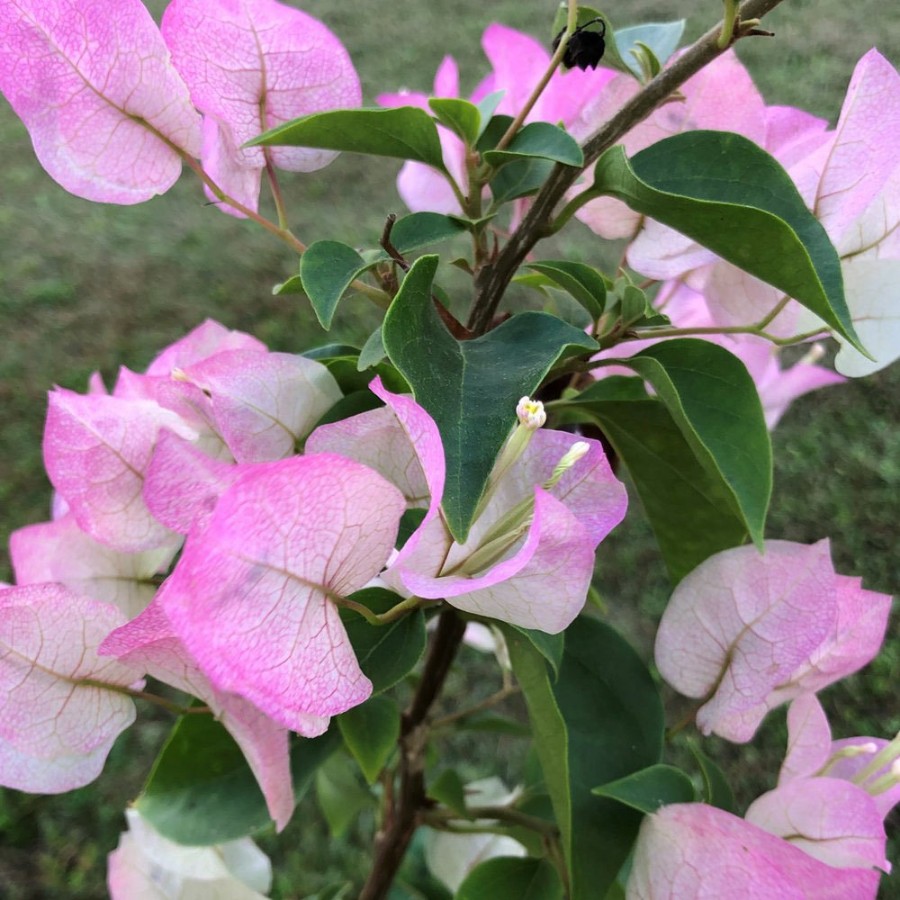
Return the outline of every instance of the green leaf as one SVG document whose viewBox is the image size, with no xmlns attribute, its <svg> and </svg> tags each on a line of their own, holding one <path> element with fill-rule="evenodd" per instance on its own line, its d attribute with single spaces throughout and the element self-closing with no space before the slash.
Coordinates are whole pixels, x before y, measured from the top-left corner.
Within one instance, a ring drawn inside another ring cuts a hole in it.
<svg viewBox="0 0 900 900">
<path fill-rule="evenodd" d="M 419 609 L 390 624 L 379 626 L 369 624 L 358 614 L 349 610 L 342 610 L 341 616 L 361 669 L 372 682 L 374 693 L 383 692 L 394 685 L 412 670 L 424 652 L 426 641 L 424 614 Z M 351 595 L 350 599 L 369 607 L 377 613 L 385 612 L 403 600 L 399 596 L 383 588 L 366 588 Z"/>
<path fill-rule="evenodd" d="M 531 269 L 546 276 L 576 299 L 587 311 L 595 322 L 604 312 L 606 298 L 606 284 L 602 275 L 596 269 L 583 263 L 564 260 L 547 260 L 528 264 L 527 268 Z"/>
<path fill-rule="evenodd" d="M 527 725 L 515 720 L 506 717 L 488 713 L 477 713 L 465 717 L 453 724 L 454 731 L 465 731 L 477 733 L 489 733 L 521 738 L 530 737 L 531 732 Z"/>
<path fill-rule="evenodd" d="M 502 857 L 495 857 L 480 864 L 468 874 L 454 896 L 454 900 L 563 900 L 563 889 L 558 876 L 552 865 L 545 859 Z"/>
<path fill-rule="evenodd" d="M 515 422 L 515 405 L 523 395 L 532 395 L 557 359 L 576 353 L 592 352 L 598 344 L 577 328 L 547 314 L 532 312 L 516 315 L 479 339 L 459 342 L 446 330 L 431 303 L 432 282 L 439 262 L 437 256 L 423 256 L 412 265 L 386 316 L 382 328 L 384 344 L 390 358 L 411 385 L 416 400 L 433 418 L 441 435 L 446 461 L 446 485 L 442 504 L 450 530 L 458 542 L 463 542 L 497 455 Z"/>
<path fill-rule="evenodd" d="M 457 98 L 431 98 L 428 103 L 439 122 L 457 135 L 470 147 L 475 145 L 481 130 L 481 113 L 478 107 L 468 101 Z"/>
<path fill-rule="evenodd" d="M 359 391 L 368 391 L 368 385 L 377 374 L 388 389 L 397 392 L 407 392 L 409 388 L 405 380 L 392 364 L 388 362 L 377 363 L 362 372 L 358 363 L 360 352 L 358 348 L 335 344 L 320 348 L 314 348 L 301 355 L 322 362 L 336 380 L 342 392 L 346 395 Z"/>
<path fill-rule="evenodd" d="M 502 101 L 505 93 L 502 89 L 488 94 L 479 101 L 476 105 L 480 113 L 481 121 L 481 127 L 478 137 L 479 141 L 489 126 L 493 118 L 497 108 Z"/>
<path fill-rule="evenodd" d="M 611 148 L 597 160 L 593 193 L 610 195 L 624 201 L 631 208 L 685 234 L 733 264 L 783 291 L 815 313 L 857 348 L 861 349 L 845 302 L 839 258 L 824 229 L 808 209 L 788 174 L 773 157 L 742 135 L 702 130 L 679 134 L 656 143 L 628 160 L 621 145 Z"/>
<path fill-rule="evenodd" d="M 385 108 L 370 108 L 335 110 L 317 113 L 296 119 L 268 131 L 249 141 L 245 146 L 301 146 L 418 161 L 445 172 L 437 126 L 428 113 L 416 107 Z"/>
<path fill-rule="evenodd" d="M 636 355 L 616 362 L 632 369 L 651 383 L 700 463 L 709 473 L 719 476 L 728 489 L 735 508 L 743 518 L 751 537 L 761 547 L 772 486 L 772 454 L 770 437 L 755 384 L 741 361 L 725 349 L 711 342 L 697 339 L 676 339 L 655 344 Z"/>
<path fill-rule="evenodd" d="M 297 295 L 301 295 L 305 293 L 299 274 L 289 277 L 284 283 L 275 284 L 272 289 L 272 294 L 276 296 Z"/>
<path fill-rule="evenodd" d="M 463 818 L 473 818 L 468 814 L 464 785 L 458 773 L 452 769 L 445 769 L 433 782 L 429 782 L 427 789 L 427 795 L 457 813 Z"/>
<path fill-rule="evenodd" d="M 312 243 L 300 259 L 299 274 L 304 290 L 310 300 L 319 322 L 325 330 L 329 329 L 339 301 L 354 280 L 374 264 L 366 262 L 352 247 L 336 241 L 325 240 Z"/>
<path fill-rule="evenodd" d="M 345 744 L 358 763 L 368 783 L 374 784 L 391 754 L 397 745 L 400 732 L 400 711 L 393 699 L 377 694 L 365 702 L 341 714 L 337 720 Z"/>
<path fill-rule="evenodd" d="M 637 812 L 607 798 L 596 797 L 590 793 L 597 781 L 611 782 L 659 762 L 663 740 L 663 712 L 660 699 L 646 666 L 615 631 L 598 620 L 580 617 L 567 629 L 565 651 L 558 679 L 552 683 L 544 659 L 524 636 L 512 629 L 505 629 L 514 671 L 523 690 L 546 785 L 552 801 L 570 874 L 571 900 L 592 900 L 605 895 L 630 851 L 642 817 Z"/>
<path fill-rule="evenodd" d="M 514 117 L 504 114 L 499 114 L 489 118 L 483 128 L 476 147 L 477 150 L 483 153 L 494 148 L 506 132 L 514 120 Z"/>
<path fill-rule="evenodd" d="M 592 790 L 592 794 L 610 798 L 644 813 L 653 813 L 666 804 L 694 802 L 696 798 L 693 784 L 686 774 L 677 768 L 662 764 L 657 764 L 612 782 L 607 783 Z"/>
<path fill-rule="evenodd" d="M 603 379 L 576 399 L 575 404 L 588 412 L 599 425 L 628 469 L 657 540 L 673 584 L 714 553 L 742 544 L 748 536 L 746 523 L 734 506 L 729 490 L 720 477 L 704 469 L 663 403 L 645 396 L 642 379 L 611 377 Z"/>
<path fill-rule="evenodd" d="M 560 666 L 562 661 L 565 645 L 565 632 L 553 635 L 539 631 L 511 625 L 507 627 L 513 628 L 520 634 L 525 637 L 549 664 L 553 672 L 554 678 L 558 676 Z"/>
<path fill-rule="evenodd" d="M 577 141 L 562 128 L 547 122 L 532 122 L 517 132 L 507 147 L 502 150 L 486 150 L 483 155 L 484 160 L 491 166 L 497 168 L 507 163 L 526 157 L 545 159 L 565 165 L 580 168 L 584 163 L 583 153 Z"/>
<path fill-rule="evenodd" d="M 340 838 L 362 810 L 376 805 L 376 800 L 372 793 L 361 785 L 357 779 L 356 769 L 345 754 L 335 754 L 315 772 L 316 797 L 333 837 Z"/>
<path fill-rule="evenodd" d="M 381 325 L 369 336 L 359 353 L 357 361 L 357 371 L 363 372 L 381 362 L 386 356 L 382 338 Z"/>
<path fill-rule="evenodd" d="M 394 224 L 391 231 L 391 242 L 397 250 L 404 254 L 437 243 L 444 241 L 465 233 L 467 229 L 459 220 L 442 214 L 431 212 L 416 212 L 398 219 Z"/>
<path fill-rule="evenodd" d="M 155 762 L 142 793 L 135 804 L 141 814 L 164 836 L 178 843 L 190 845 L 209 845 L 218 844 L 254 833 L 269 825 L 270 819 L 263 796 L 241 750 L 222 724 L 209 715 L 188 714 L 180 717 Z M 317 769 L 341 743 L 337 728 L 332 728 L 323 736 L 313 739 L 296 739 L 291 749 L 291 768 L 294 790 L 298 802 L 309 787 Z"/>
<path fill-rule="evenodd" d="M 665 64 L 678 46 L 685 28 L 686 20 L 681 19 L 672 22 L 664 23 L 647 23 L 618 30 L 615 34 L 615 38 L 618 50 L 624 62 L 636 76 L 641 77 L 643 73 L 640 65 L 632 54 L 634 49 L 642 43 L 651 51 L 658 62 Z"/>
<path fill-rule="evenodd" d="M 698 763 L 703 781 L 703 801 L 726 811 L 736 814 L 737 809 L 732 789 L 720 767 L 704 753 L 700 749 L 693 741 L 688 741 L 688 747 Z"/>
<path fill-rule="evenodd" d="M 536 193 L 544 183 L 552 170 L 555 163 L 545 159 L 527 158 L 504 165 L 489 183 L 495 207 L 510 201 Z"/>
</svg>

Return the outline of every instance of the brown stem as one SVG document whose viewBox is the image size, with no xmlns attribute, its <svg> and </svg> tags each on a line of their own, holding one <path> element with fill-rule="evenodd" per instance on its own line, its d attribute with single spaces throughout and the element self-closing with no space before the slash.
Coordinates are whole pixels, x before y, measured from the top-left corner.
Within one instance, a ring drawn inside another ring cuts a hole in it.
<svg viewBox="0 0 900 900">
<path fill-rule="evenodd" d="M 557 164 L 534 200 L 526 216 L 493 262 L 484 266 L 479 273 L 475 285 L 476 291 L 468 326 L 477 335 L 489 330 L 501 299 L 513 276 L 532 248 L 545 234 L 555 208 L 583 170 Z M 671 65 L 665 69 L 585 142 L 583 149 L 586 167 L 594 162 L 603 152 L 617 143 L 632 129 L 666 101 L 668 97 L 691 77 L 724 52 L 717 44 L 722 27 L 721 23 L 709 31 Z M 745 0 L 740 9 L 740 19 L 758 19 L 778 6 L 784 0 Z"/>
<path fill-rule="evenodd" d="M 439 695 L 465 631 L 465 621 L 448 607 L 441 615 L 418 688 L 402 719 L 400 742 L 399 785 L 387 810 L 382 828 L 376 839 L 373 865 L 358 900 L 384 900 L 387 896 L 419 822 L 420 815 L 427 807 L 424 774 L 424 756 L 427 743 L 428 724 L 426 720 L 431 707 Z"/>
</svg>

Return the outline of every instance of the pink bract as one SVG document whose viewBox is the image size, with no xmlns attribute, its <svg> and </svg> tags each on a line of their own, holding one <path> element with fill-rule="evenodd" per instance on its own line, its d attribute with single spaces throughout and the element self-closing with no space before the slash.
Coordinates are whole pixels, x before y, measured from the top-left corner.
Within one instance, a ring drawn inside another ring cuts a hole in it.
<svg viewBox="0 0 900 900">
<path fill-rule="evenodd" d="M 57 584 L 38 584 L 0 590 L 0 785 L 34 793 L 60 793 L 88 784 L 99 775 L 115 738 L 135 720 L 134 702 L 116 688 L 139 686 L 140 671 L 113 660 L 99 658 L 96 649 L 109 632 L 126 621 L 120 611 L 110 604 L 80 596 Z"/>
<path fill-rule="evenodd" d="M 18 585 L 59 582 L 76 593 L 113 604 L 129 619 L 139 614 L 151 601 L 155 592 L 154 577 L 167 569 L 182 543 L 176 535 L 166 546 L 138 553 L 123 553 L 93 539 L 79 528 L 71 514 L 52 521 L 23 527 L 10 535 L 10 556 Z"/>
<path fill-rule="evenodd" d="M 520 111 L 549 64 L 550 56 L 544 46 L 531 36 L 494 22 L 484 31 L 482 45 L 493 71 L 479 83 L 471 97 L 472 103 L 477 103 L 492 93 L 500 91 L 503 95 L 496 109 L 496 114 L 515 115 Z M 611 70 L 600 68 L 590 71 L 573 70 L 568 72 L 557 71 L 528 116 L 526 122 L 541 121 L 570 125 L 587 99 L 601 91 L 615 75 Z M 407 162 L 402 168 L 397 180 L 398 192 L 410 210 L 460 213 L 459 201 L 448 183 L 438 172 L 421 163 Z M 441 125 L 439 131 L 445 164 L 461 189 L 466 192 L 465 149 L 463 141 Z M 459 97 L 458 67 L 451 56 L 442 60 L 435 77 L 432 97 Z M 383 106 L 417 106 L 430 112 L 427 95 L 417 92 L 403 91 L 378 95 L 377 102 Z"/>
<path fill-rule="evenodd" d="M 102 656 L 114 656 L 119 662 L 202 700 L 233 737 L 242 750 L 266 800 L 269 812 L 280 831 L 293 814 L 294 800 L 289 761 L 288 732 L 242 697 L 218 691 L 210 684 L 175 633 L 162 608 L 166 585 L 156 600 L 140 616 L 114 631 L 105 639 L 99 651 Z M 322 723 L 327 728 L 327 719 L 323 723 L 311 721 L 307 724 L 313 730 Z"/>
<path fill-rule="evenodd" d="M 306 445 L 311 452 L 324 447 L 372 464 L 420 504 L 423 486 L 431 496 L 425 518 L 382 576 L 396 589 L 430 599 L 442 599 L 462 610 L 550 633 L 562 631 L 582 609 L 592 573 L 595 547 L 624 516 L 627 500 L 624 487 L 613 475 L 599 442 L 587 441 L 587 452 L 549 492 L 541 486 L 574 442 L 573 434 L 538 430 L 520 459 L 498 484 L 493 497 L 473 524 L 466 545 L 456 544 L 439 514 L 446 476 L 443 449 L 435 422 L 411 397 L 391 394 L 375 379 L 370 388 L 389 405 L 394 421 L 380 409 L 316 430 Z M 498 520 L 522 502 L 533 501 L 533 512 L 525 533 L 496 560 L 474 572 L 458 571 Z"/>
<path fill-rule="evenodd" d="M 90 200 L 122 204 L 139 203 L 164 192 L 179 178 L 182 161 L 179 151 L 196 157 L 200 150 L 200 119 L 191 104 L 185 84 L 171 64 L 168 51 L 157 28 L 141 0 L 93 0 L 88 5 L 64 0 L 11 0 L 0 5 L 0 88 L 29 130 L 38 159 L 50 175 L 68 191 Z"/>
<path fill-rule="evenodd" d="M 867 868 L 838 868 L 824 864 L 781 838 L 718 808 L 698 803 L 668 805 L 644 819 L 635 848 L 632 868 L 626 891 L 627 900 L 684 900 L 698 898 L 742 897 L 777 900 L 875 900 L 880 874 Z"/>
<path fill-rule="evenodd" d="M 149 400 L 130 400 L 102 395 L 81 395 L 59 388 L 50 393 L 43 447 L 45 465 L 52 484 L 66 502 L 79 527 L 93 538 L 123 552 L 134 552 L 156 548 L 171 543 L 172 533 L 152 517 L 142 498 L 143 479 L 160 429 L 167 428 L 187 439 L 193 439 L 197 435 L 179 416 Z"/>
<path fill-rule="evenodd" d="M 259 464 L 241 476 L 221 497 L 205 531 L 190 535 L 185 551 L 166 587 L 162 605 L 177 634 L 216 689 L 241 695 L 286 727 L 304 734 L 321 733 L 325 726 L 310 728 L 310 717 L 324 720 L 366 700 L 372 686 L 360 669 L 333 599 L 359 590 L 382 569 L 393 547 L 405 503 L 401 494 L 373 470 L 330 453 Z"/>
<path fill-rule="evenodd" d="M 266 162 L 262 148 L 240 148 L 243 144 L 262 132 L 299 117 L 328 109 L 359 106 L 361 98 L 359 79 L 344 46 L 319 20 L 274 0 L 172 0 L 163 16 L 162 31 L 176 67 L 190 87 L 191 99 L 200 111 L 215 122 L 204 135 L 204 166 L 211 159 L 215 175 L 224 173 L 232 186 L 240 168 L 260 171 Z M 309 148 L 275 147 L 265 151 L 276 166 L 293 171 L 312 171 L 330 163 L 337 153 Z M 244 203 L 255 211 L 258 196 L 252 196 L 255 185 L 245 180 L 239 183 Z"/>
<path fill-rule="evenodd" d="M 678 585 L 662 618 L 656 640 L 655 657 L 661 676 L 678 691 L 690 697 L 707 698 L 697 715 L 697 725 L 704 734 L 714 733 L 736 742 L 749 741 L 768 710 L 807 691 L 819 689 L 859 669 L 874 657 L 885 635 L 891 597 L 861 589 L 858 580 L 834 574 L 827 539 L 810 546 L 783 541 L 766 541 L 764 555 L 750 545 L 723 551 L 706 560 Z"/>
</svg>

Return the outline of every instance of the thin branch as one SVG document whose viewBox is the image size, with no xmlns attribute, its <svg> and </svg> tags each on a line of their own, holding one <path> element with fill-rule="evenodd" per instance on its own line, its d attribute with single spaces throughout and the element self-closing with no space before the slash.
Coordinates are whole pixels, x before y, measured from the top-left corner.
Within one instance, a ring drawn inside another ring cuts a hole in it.
<svg viewBox="0 0 900 900">
<path fill-rule="evenodd" d="M 392 806 L 385 811 L 385 821 L 376 838 L 374 861 L 368 877 L 359 896 L 359 900 L 383 900 L 388 896 L 394 879 L 428 802 L 425 791 L 424 770 L 428 731 L 427 715 L 442 688 L 465 632 L 465 621 L 449 607 L 441 615 L 418 688 L 409 707 L 403 714 L 400 741 L 399 785 L 392 798 Z"/>
<path fill-rule="evenodd" d="M 520 265 L 537 242 L 544 236 L 555 209 L 567 191 L 581 174 L 582 170 L 557 164 L 533 202 L 528 212 L 495 261 L 482 267 L 476 280 L 476 292 L 468 325 L 476 334 L 483 334 L 489 329 L 505 291 Z M 592 163 L 667 100 L 669 96 L 690 78 L 724 52 L 717 44 L 722 28 L 720 22 L 648 84 L 615 115 L 587 140 L 583 146 L 586 167 Z M 740 9 L 740 19 L 759 18 L 778 6 L 784 0 L 745 0 Z"/>
</svg>

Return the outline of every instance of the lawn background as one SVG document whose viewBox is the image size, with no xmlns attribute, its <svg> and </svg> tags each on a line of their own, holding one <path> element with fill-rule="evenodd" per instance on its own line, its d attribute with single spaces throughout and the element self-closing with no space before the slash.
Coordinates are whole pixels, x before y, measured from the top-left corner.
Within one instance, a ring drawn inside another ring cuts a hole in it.
<svg viewBox="0 0 900 900">
<path fill-rule="evenodd" d="M 223 215 L 205 203 L 195 180 L 187 176 L 166 196 L 133 208 L 95 205 L 67 195 L 39 169 L 24 128 L 0 100 L 0 413 L 0 547 L 14 528 L 46 518 L 49 489 L 39 460 L 46 391 L 53 383 L 83 391 L 89 373 L 98 368 L 110 384 L 120 364 L 140 371 L 159 350 L 208 316 L 256 335 L 278 350 L 298 350 L 324 339 L 301 298 L 273 298 L 270 287 L 296 271 L 296 261 L 287 249 L 254 227 Z M 900 365 L 889 371 L 805 397 L 793 407 L 774 434 L 777 482 L 767 536 L 807 541 L 830 535 L 838 571 L 864 576 L 867 588 L 897 590 L 897 502 L 900 485 Z M 114 847 L 123 822 L 121 808 L 135 795 L 170 722 L 140 709 L 144 724 L 122 736 L 100 781 L 88 788 L 50 799 L 0 790 L 0 897 L 14 900 L 44 897 L 103 898 L 106 853 Z M 402 86 L 426 91 L 443 54 L 452 53 L 460 63 L 465 94 L 488 70 L 477 40 L 488 21 L 498 21 L 546 38 L 554 3 L 525 0 L 426 2 L 375 0 L 354 3 L 311 0 L 297 5 L 324 20 L 344 41 L 362 77 L 365 102 Z M 777 37 L 744 41 L 739 51 L 769 103 L 796 104 L 834 122 L 855 61 L 874 44 L 895 64 L 900 63 L 900 24 L 891 4 L 872 0 L 788 0 L 764 22 Z M 305 242 L 323 237 L 372 246 L 388 212 L 404 212 L 392 183 L 397 164 L 345 156 L 318 174 L 284 178 L 294 230 Z M 611 619 L 645 649 L 669 590 L 651 538 L 635 502 L 627 523 L 602 545 L 599 583 Z M 900 729 L 900 647 L 894 618 L 891 641 L 876 664 L 823 695 L 838 737 L 861 733 L 888 736 Z M 284 835 L 264 841 L 280 871 L 274 897 L 301 897 L 365 857 L 337 850 L 307 799 Z M 761 750 L 712 745 L 747 799 L 770 786 L 782 749 L 782 723 L 776 714 L 765 727 Z M 617 26 L 688 16 L 688 38 L 696 37 L 720 16 L 719 0 L 677 3 L 640 0 L 608 9 Z M 331 337 L 359 343 L 377 321 L 362 299 L 343 303 Z M 616 248 L 601 249 L 597 239 L 578 225 L 555 251 L 593 262 L 616 258 Z M 491 773 L 475 757 L 467 761 L 472 775 Z M 0 581 L 10 577 L 7 557 L 0 550 Z M 883 896 L 900 898 L 900 889 L 884 880 Z M 475 687 L 460 676 L 457 696 Z M 157 17 L 166 3 L 147 3 Z"/>
</svg>

